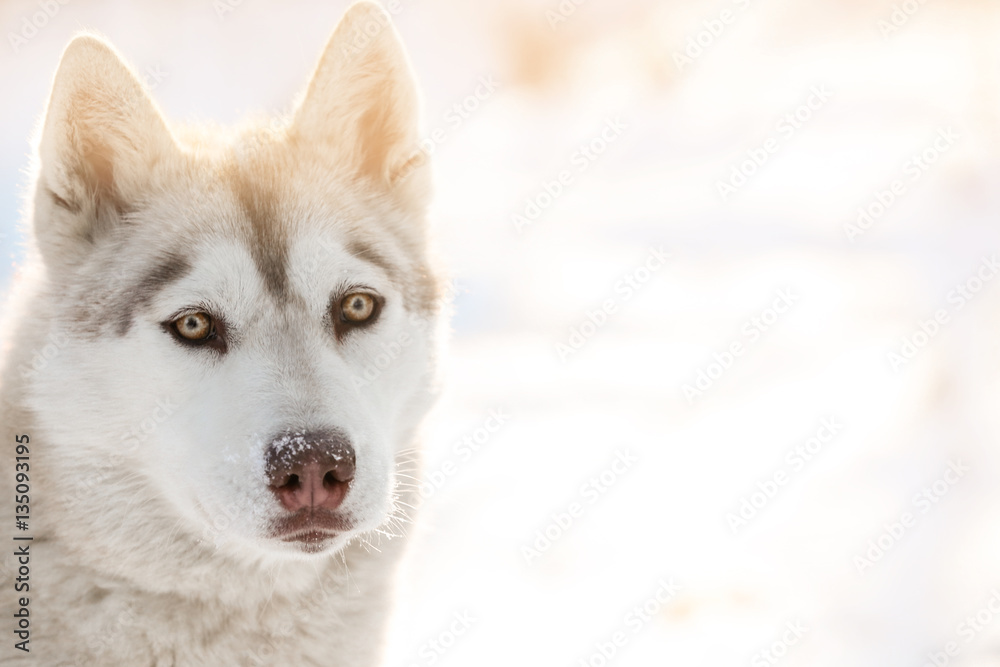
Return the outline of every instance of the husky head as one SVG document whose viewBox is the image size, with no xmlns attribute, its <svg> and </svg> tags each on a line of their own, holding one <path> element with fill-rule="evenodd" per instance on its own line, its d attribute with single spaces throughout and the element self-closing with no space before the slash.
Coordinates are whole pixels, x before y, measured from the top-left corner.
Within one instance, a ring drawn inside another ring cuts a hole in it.
<svg viewBox="0 0 1000 667">
<path fill-rule="evenodd" d="M 39 140 L 37 182 L 33 204 L 33 232 L 45 287 L 32 315 L 45 323 L 44 340 L 59 350 L 31 372 L 29 399 L 45 442 L 47 496 L 60 515 L 60 530 L 84 551 L 91 542 L 145 559 L 179 535 L 277 559 L 335 553 L 353 538 L 383 526 L 393 514 L 397 469 L 431 400 L 441 284 L 430 261 L 425 221 L 430 171 L 418 147 L 417 93 L 406 55 L 384 10 L 366 1 L 353 6 L 336 29 L 300 102 L 286 121 L 230 131 L 169 129 L 141 82 L 108 44 L 92 36 L 79 36 L 68 46 L 59 67 Z"/>
</svg>

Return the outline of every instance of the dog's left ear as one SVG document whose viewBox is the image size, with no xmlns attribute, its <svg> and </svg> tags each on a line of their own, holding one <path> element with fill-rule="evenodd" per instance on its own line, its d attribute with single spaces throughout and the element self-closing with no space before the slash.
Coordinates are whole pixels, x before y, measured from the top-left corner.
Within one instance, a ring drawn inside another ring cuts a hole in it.
<svg viewBox="0 0 1000 667">
<path fill-rule="evenodd" d="M 373 2 L 363 1 L 350 6 L 326 46 L 303 99 L 296 111 L 291 129 L 291 137 L 329 153 L 331 163 L 344 165 L 377 187 L 386 189 L 409 205 L 424 206 L 429 183 L 426 156 L 418 150 L 419 98 L 414 76 L 403 46 L 387 12 Z"/>
</svg>

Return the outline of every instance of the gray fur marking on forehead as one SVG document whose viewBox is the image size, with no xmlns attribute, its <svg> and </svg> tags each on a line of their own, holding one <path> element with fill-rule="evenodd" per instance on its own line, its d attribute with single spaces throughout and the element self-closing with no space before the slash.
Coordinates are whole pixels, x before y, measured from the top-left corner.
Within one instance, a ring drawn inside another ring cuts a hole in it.
<svg viewBox="0 0 1000 667">
<path fill-rule="evenodd" d="M 221 163 L 224 184 L 239 205 L 241 234 L 267 291 L 281 308 L 298 298 L 293 289 L 291 273 L 297 268 L 292 265 L 291 247 L 303 216 L 291 212 L 302 208 L 295 206 L 297 194 L 293 186 L 296 170 L 301 161 L 289 147 L 270 135 L 255 136 L 248 140 L 250 148 L 237 147 Z M 328 225 L 342 232 L 346 238 L 342 247 L 355 257 L 381 269 L 401 291 L 408 310 L 429 314 L 438 311 L 441 285 L 430 270 L 420 242 L 403 233 L 391 223 L 377 218 L 366 222 L 366 230 L 354 224 L 341 224 L 334 220 L 327 221 Z M 363 201 L 359 211 L 353 197 L 348 196 L 342 204 L 343 210 L 364 218 L 368 208 Z M 399 244 L 410 261 L 402 260 L 380 246 Z M 338 194 L 329 194 L 328 203 L 338 202 Z"/>
<path fill-rule="evenodd" d="M 232 162 L 228 171 L 228 180 L 249 224 L 246 241 L 252 258 L 264 282 L 266 288 L 279 304 L 285 303 L 290 297 L 290 292 L 287 271 L 289 256 L 288 238 L 284 233 L 285 227 L 279 213 L 277 185 L 273 176 L 266 173 L 266 167 L 253 174 Z"/>
<path fill-rule="evenodd" d="M 119 336 L 127 334 L 131 326 L 136 311 L 149 305 L 157 294 L 168 285 L 180 279 L 192 270 L 192 264 L 185 258 L 176 253 L 167 253 L 154 263 L 153 267 L 138 281 L 132 289 L 125 292 L 120 300 L 114 304 L 116 330 Z"/>
</svg>

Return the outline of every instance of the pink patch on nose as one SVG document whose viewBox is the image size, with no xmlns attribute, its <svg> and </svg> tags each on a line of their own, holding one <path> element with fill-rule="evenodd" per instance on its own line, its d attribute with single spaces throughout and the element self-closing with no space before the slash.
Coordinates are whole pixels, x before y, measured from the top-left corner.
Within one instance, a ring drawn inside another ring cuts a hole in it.
<svg viewBox="0 0 1000 667">
<path fill-rule="evenodd" d="M 288 480 L 282 486 L 272 486 L 283 507 L 291 512 L 304 508 L 319 508 L 333 510 L 340 506 L 347 494 L 349 483 L 353 476 L 353 468 L 349 471 L 343 466 L 329 468 L 318 463 L 313 463 L 296 468 L 296 472 L 290 474 Z"/>
</svg>

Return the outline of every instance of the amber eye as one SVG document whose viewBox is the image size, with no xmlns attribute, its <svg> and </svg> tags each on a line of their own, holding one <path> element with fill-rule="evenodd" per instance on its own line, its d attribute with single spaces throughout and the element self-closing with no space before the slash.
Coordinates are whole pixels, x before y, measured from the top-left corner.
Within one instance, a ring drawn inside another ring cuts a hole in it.
<svg viewBox="0 0 1000 667">
<path fill-rule="evenodd" d="M 203 341 L 209 338 L 213 334 L 214 328 L 214 324 L 212 318 L 208 314 L 201 312 L 196 312 L 181 316 L 173 322 L 173 326 L 178 335 L 187 340 L 194 341 Z"/>
<path fill-rule="evenodd" d="M 343 318 L 349 322 L 358 323 L 362 323 L 370 319 L 375 309 L 375 299 L 369 294 L 359 292 L 349 294 L 342 299 L 341 304 L 341 313 Z"/>
</svg>

